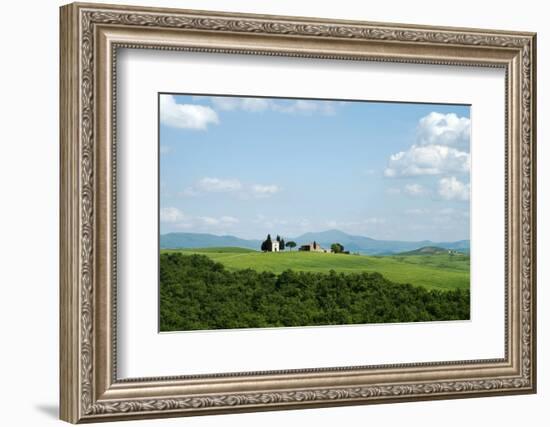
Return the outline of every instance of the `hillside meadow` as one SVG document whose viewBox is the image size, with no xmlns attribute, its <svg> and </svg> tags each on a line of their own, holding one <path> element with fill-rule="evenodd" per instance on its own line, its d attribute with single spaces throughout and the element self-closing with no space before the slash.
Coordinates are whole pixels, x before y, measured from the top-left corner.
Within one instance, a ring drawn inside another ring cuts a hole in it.
<svg viewBox="0 0 550 427">
<path fill-rule="evenodd" d="M 258 272 L 264 271 L 279 274 L 287 270 L 320 273 L 327 273 L 331 270 L 341 273 L 379 273 L 391 282 L 421 286 L 427 289 L 445 290 L 460 289 L 469 289 L 470 279 L 470 259 L 468 255 L 461 254 L 405 255 L 379 256 L 354 255 L 292 251 L 276 252 L 260 252 L 248 249 L 232 247 L 222 248 L 209 248 L 162 250 L 161 253 L 181 253 L 185 255 L 195 254 L 202 255 L 222 264 L 230 271 L 237 271 L 245 269 L 252 269 Z"/>
</svg>

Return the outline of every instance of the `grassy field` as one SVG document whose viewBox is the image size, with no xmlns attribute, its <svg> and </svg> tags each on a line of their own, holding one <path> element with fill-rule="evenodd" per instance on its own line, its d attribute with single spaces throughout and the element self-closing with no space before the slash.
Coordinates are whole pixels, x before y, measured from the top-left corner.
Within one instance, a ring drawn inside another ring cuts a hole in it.
<svg viewBox="0 0 550 427">
<path fill-rule="evenodd" d="M 388 279 L 398 283 L 408 283 L 430 289 L 448 290 L 457 288 L 468 289 L 470 282 L 470 260 L 468 255 L 451 255 L 445 254 L 423 255 L 370 256 L 288 251 L 273 253 L 266 253 L 240 248 L 230 248 L 206 248 L 171 250 L 162 250 L 163 253 L 172 252 L 180 252 L 186 254 L 201 254 L 225 265 L 228 269 L 233 271 L 250 268 L 259 271 L 270 271 L 274 273 L 279 273 L 291 269 L 296 271 L 327 272 L 332 269 L 338 272 L 350 273 L 367 272 L 378 272 Z"/>
</svg>

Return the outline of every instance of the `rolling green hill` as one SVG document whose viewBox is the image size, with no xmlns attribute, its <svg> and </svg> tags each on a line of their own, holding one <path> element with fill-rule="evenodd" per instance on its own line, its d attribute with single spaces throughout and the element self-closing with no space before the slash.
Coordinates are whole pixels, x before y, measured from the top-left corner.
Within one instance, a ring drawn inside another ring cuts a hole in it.
<svg viewBox="0 0 550 427">
<path fill-rule="evenodd" d="M 239 247 L 209 247 L 205 248 L 201 248 L 174 250 L 162 250 L 162 252 L 180 252 L 184 253 L 189 252 L 193 253 L 198 252 L 202 254 L 241 254 L 258 253 L 258 251 L 251 249 Z"/>
<path fill-rule="evenodd" d="M 448 249 L 443 248 L 435 246 L 426 246 L 410 251 L 403 252 L 396 255 L 425 255 L 444 254 L 448 254 Z"/>
<path fill-rule="evenodd" d="M 331 270 L 345 273 L 378 272 L 389 280 L 399 283 L 407 283 L 429 289 L 447 290 L 456 288 L 469 289 L 470 277 L 469 256 L 450 256 L 446 254 L 419 255 L 374 256 L 289 251 L 274 253 L 265 253 L 242 248 L 224 248 L 204 248 L 169 250 L 162 250 L 162 253 L 177 252 L 188 254 L 203 254 L 213 260 L 221 263 L 231 271 L 246 269 L 252 269 L 258 271 L 268 271 L 279 274 L 286 270 L 317 272 L 327 273 Z"/>
</svg>

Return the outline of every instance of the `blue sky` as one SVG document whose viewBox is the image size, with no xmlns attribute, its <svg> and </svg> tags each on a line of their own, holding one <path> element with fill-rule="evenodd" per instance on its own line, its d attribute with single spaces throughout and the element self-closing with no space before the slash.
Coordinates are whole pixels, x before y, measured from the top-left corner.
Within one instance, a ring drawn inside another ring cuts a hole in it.
<svg viewBox="0 0 550 427">
<path fill-rule="evenodd" d="M 229 234 L 244 238 L 263 238 L 268 233 L 291 237 L 307 232 L 334 229 L 379 239 L 450 241 L 469 238 L 470 152 L 470 108 L 466 106 L 400 103 L 324 101 L 262 98 L 218 97 L 160 94 L 160 232 L 206 232 L 219 235 Z"/>
</svg>

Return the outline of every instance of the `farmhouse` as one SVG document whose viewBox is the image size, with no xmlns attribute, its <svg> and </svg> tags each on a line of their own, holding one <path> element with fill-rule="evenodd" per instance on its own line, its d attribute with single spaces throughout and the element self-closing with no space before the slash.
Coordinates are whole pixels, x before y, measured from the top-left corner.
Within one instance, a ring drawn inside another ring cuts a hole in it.
<svg viewBox="0 0 550 427">
<path fill-rule="evenodd" d="M 313 243 L 310 243 L 300 246 L 299 250 L 301 251 L 320 252 L 324 252 L 324 253 L 328 252 L 327 250 L 322 248 L 318 243 L 314 241 Z"/>
</svg>

